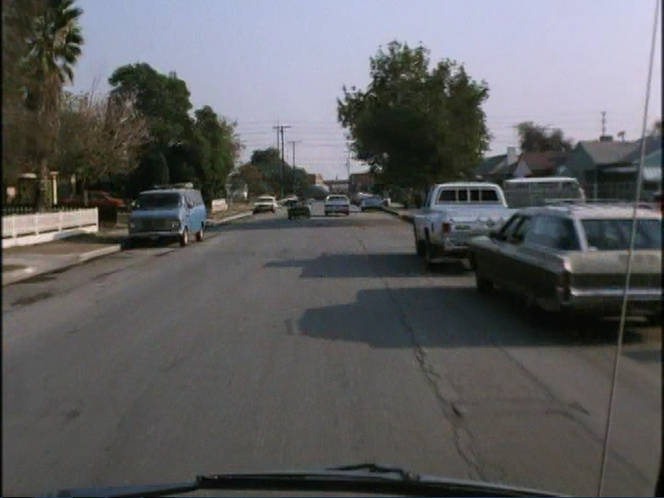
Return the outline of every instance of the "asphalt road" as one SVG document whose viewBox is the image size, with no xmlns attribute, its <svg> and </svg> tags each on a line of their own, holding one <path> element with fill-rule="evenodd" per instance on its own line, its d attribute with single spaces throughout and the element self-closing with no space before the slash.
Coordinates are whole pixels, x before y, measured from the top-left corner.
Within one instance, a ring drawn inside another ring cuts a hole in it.
<svg viewBox="0 0 664 498">
<path fill-rule="evenodd" d="M 202 473 L 309 468 L 369 461 L 398 465 L 415 472 L 520 485 L 574 494 L 596 493 L 615 339 L 616 322 L 599 321 L 567 323 L 550 316 L 525 316 L 518 301 L 504 295 L 482 296 L 475 291 L 473 274 L 454 264 L 430 273 L 414 254 L 411 226 L 382 212 L 290 221 L 282 213 L 262 215 L 219 228 L 204 241 L 180 250 L 176 245 L 132 249 L 64 271 L 3 288 L 3 460 L 3 495 L 39 494 L 61 488 L 183 481 Z M 606 494 L 647 495 L 653 492 L 661 448 L 661 329 L 629 324 L 619 377 Z"/>
</svg>

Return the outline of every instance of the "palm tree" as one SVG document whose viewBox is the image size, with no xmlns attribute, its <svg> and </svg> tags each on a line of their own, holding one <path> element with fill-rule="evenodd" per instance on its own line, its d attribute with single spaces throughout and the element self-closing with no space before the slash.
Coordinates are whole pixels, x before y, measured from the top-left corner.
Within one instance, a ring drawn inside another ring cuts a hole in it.
<svg viewBox="0 0 664 498">
<path fill-rule="evenodd" d="M 80 55 L 83 41 L 78 20 L 83 11 L 73 5 L 74 0 L 45 0 L 43 9 L 33 19 L 29 36 L 27 38 L 27 55 L 22 64 L 29 78 L 25 104 L 35 112 L 36 127 L 34 142 L 36 157 L 39 164 L 40 182 L 39 189 L 39 207 L 45 207 L 47 201 L 48 157 L 52 155 L 57 128 L 57 114 L 62 86 L 68 82 L 73 82 L 73 66 Z"/>
</svg>

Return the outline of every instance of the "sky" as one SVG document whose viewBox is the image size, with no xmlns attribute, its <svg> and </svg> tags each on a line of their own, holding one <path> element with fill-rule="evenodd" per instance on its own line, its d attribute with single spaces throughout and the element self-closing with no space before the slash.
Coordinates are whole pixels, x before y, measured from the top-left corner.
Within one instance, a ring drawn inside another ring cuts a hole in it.
<svg viewBox="0 0 664 498">
<path fill-rule="evenodd" d="M 606 133 L 614 135 L 625 130 L 625 140 L 637 139 L 641 132 L 655 0 L 333 0 L 78 0 L 84 13 L 80 19 L 85 43 L 74 73 L 74 90 L 108 90 L 107 79 L 118 66 L 145 61 L 163 74 L 173 71 L 187 83 L 194 109 L 208 104 L 223 117 L 237 122 L 237 131 L 244 145 L 241 160 L 246 160 L 254 149 L 276 146 L 275 124 L 286 124 L 285 141 L 295 141 L 295 163 L 329 179 L 347 177 L 347 141 L 337 120 L 336 101 L 342 94 L 342 85 L 365 88 L 369 80 L 369 58 L 393 39 L 429 48 L 432 64 L 446 57 L 463 63 L 471 78 L 488 83 L 490 95 L 484 106 L 492 141 L 486 155 L 505 153 L 507 146 L 518 146 L 514 125 L 524 120 L 562 129 L 565 135 L 577 140 L 597 139 L 602 131 L 601 112 L 606 111 Z M 661 34 L 658 34 L 648 119 L 649 125 L 661 116 Z M 367 169 L 350 157 L 350 173 Z M 286 159 L 292 163 L 292 144 L 287 144 Z"/>
</svg>

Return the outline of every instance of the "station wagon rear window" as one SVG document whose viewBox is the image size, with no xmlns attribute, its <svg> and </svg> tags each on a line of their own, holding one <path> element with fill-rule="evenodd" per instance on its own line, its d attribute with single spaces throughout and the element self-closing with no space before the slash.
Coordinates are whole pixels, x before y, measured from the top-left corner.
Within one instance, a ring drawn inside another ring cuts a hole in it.
<svg viewBox="0 0 664 498">
<path fill-rule="evenodd" d="M 584 230 L 589 248 L 599 250 L 625 250 L 629 249 L 632 224 L 632 220 L 628 219 L 585 219 L 581 222 Z M 661 220 L 655 219 L 639 219 L 636 224 L 635 249 L 661 249 Z"/>
</svg>

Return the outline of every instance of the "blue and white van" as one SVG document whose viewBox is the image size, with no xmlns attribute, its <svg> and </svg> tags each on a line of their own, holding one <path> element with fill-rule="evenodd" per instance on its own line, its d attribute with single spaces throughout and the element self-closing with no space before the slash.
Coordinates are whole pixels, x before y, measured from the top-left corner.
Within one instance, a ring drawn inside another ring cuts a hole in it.
<svg viewBox="0 0 664 498">
<path fill-rule="evenodd" d="M 195 237 L 197 241 L 203 241 L 206 217 L 206 209 L 200 191 L 187 188 L 168 188 L 142 191 L 134 203 L 129 218 L 128 231 L 129 241 L 140 239 L 178 238 L 181 246 L 187 246 L 191 237 Z"/>
</svg>

